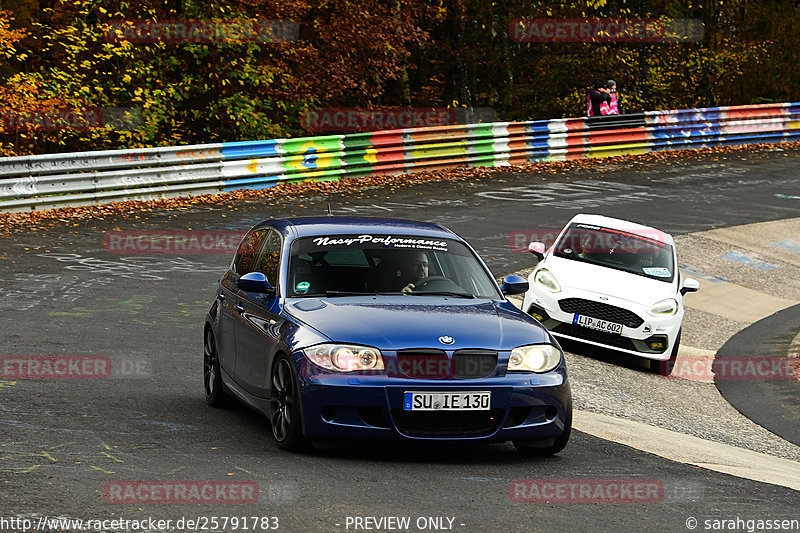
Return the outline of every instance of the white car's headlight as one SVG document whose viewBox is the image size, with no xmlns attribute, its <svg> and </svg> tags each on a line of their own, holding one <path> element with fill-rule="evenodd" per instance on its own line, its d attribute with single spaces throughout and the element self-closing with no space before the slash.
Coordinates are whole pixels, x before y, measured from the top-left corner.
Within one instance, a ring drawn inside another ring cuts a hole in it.
<svg viewBox="0 0 800 533">
<path fill-rule="evenodd" d="M 657 303 L 651 306 L 648 310 L 648 314 L 655 316 L 665 316 L 674 315 L 678 310 L 678 302 L 672 298 L 668 298 Z"/>
<path fill-rule="evenodd" d="M 518 347 L 513 350 L 509 358 L 508 367 L 508 371 L 518 371 L 542 373 L 552 371 L 560 362 L 562 357 L 562 353 L 556 346 L 549 344 L 538 344 Z"/>
<path fill-rule="evenodd" d="M 543 287 L 552 292 L 556 293 L 561 291 L 560 286 L 554 276 L 546 269 L 542 269 L 536 272 L 534 277 L 534 281 Z"/>
<path fill-rule="evenodd" d="M 370 370 L 384 370 L 384 365 L 380 351 L 375 348 L 363 346 L 336 344 L 320 344 L 302 350 L 307 358 L 316 365 L 328 370 L 343 372 Z"/>
</svg>

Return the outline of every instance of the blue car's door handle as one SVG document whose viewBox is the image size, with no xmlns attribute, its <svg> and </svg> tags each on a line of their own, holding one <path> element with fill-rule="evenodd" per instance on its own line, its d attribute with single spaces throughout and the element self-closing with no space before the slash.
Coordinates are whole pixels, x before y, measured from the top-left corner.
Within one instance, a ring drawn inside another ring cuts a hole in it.
<svg viewBox="0 0 800 533">
<path fill-rule="evenodd" d="M 235 307 L 236 311 L 240 313 L 240 314 L 244 312 L 245 310 L 244 306 L 240 305 L 242 304 L 236 304 Z"/>
</svg>

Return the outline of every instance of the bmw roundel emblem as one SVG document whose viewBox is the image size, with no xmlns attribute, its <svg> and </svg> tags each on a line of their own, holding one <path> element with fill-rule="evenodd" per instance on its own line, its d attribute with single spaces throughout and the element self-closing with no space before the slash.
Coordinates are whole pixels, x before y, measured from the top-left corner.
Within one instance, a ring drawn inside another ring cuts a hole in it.
<svg viewBox="0 0 800 533">
<path fill-rule="evenodd" d="M 449 336 L 441 336 L 440 338 L 439 336 L 439 341 L 443 344 L 447 345 L 451 345 L 455 342 L 454 338 L 453 338 Z"/>
</svg>

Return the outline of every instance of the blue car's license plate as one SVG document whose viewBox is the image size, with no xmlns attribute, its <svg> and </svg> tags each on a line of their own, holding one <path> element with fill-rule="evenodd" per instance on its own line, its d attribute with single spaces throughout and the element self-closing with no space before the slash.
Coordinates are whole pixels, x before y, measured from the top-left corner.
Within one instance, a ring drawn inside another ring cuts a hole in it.
<svg viewBox="0 0 800 533">
<path fill-rule="evenodd" d="M 491 393 L 487 391 L 430 392 L 415 392 L 411 391 L 404 393 L 404 410 L 408 411 L 475 410 L 489 410 Z"/>
</svg>

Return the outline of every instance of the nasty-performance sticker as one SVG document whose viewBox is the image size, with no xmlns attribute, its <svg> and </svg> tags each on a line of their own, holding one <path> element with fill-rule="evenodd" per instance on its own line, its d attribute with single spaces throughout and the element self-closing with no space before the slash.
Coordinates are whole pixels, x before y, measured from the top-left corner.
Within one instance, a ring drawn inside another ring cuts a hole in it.
<svg viewBox="0 0 800 533">
<path fill-rule="evenodd" d="M 447 251 L 447 243 L 446 241 L 407 236 L 392 236 L 386 235 L 378 236 L 365 234 L 357 236 L 325 237 L 318 237 L 313 239 L 314 244 L 319 247 L 346 246 L 350 246 L 354 244 L 367 245 L 380 245 L 385 247 L 402 248 L 425 249 Z"/>
</svg>

